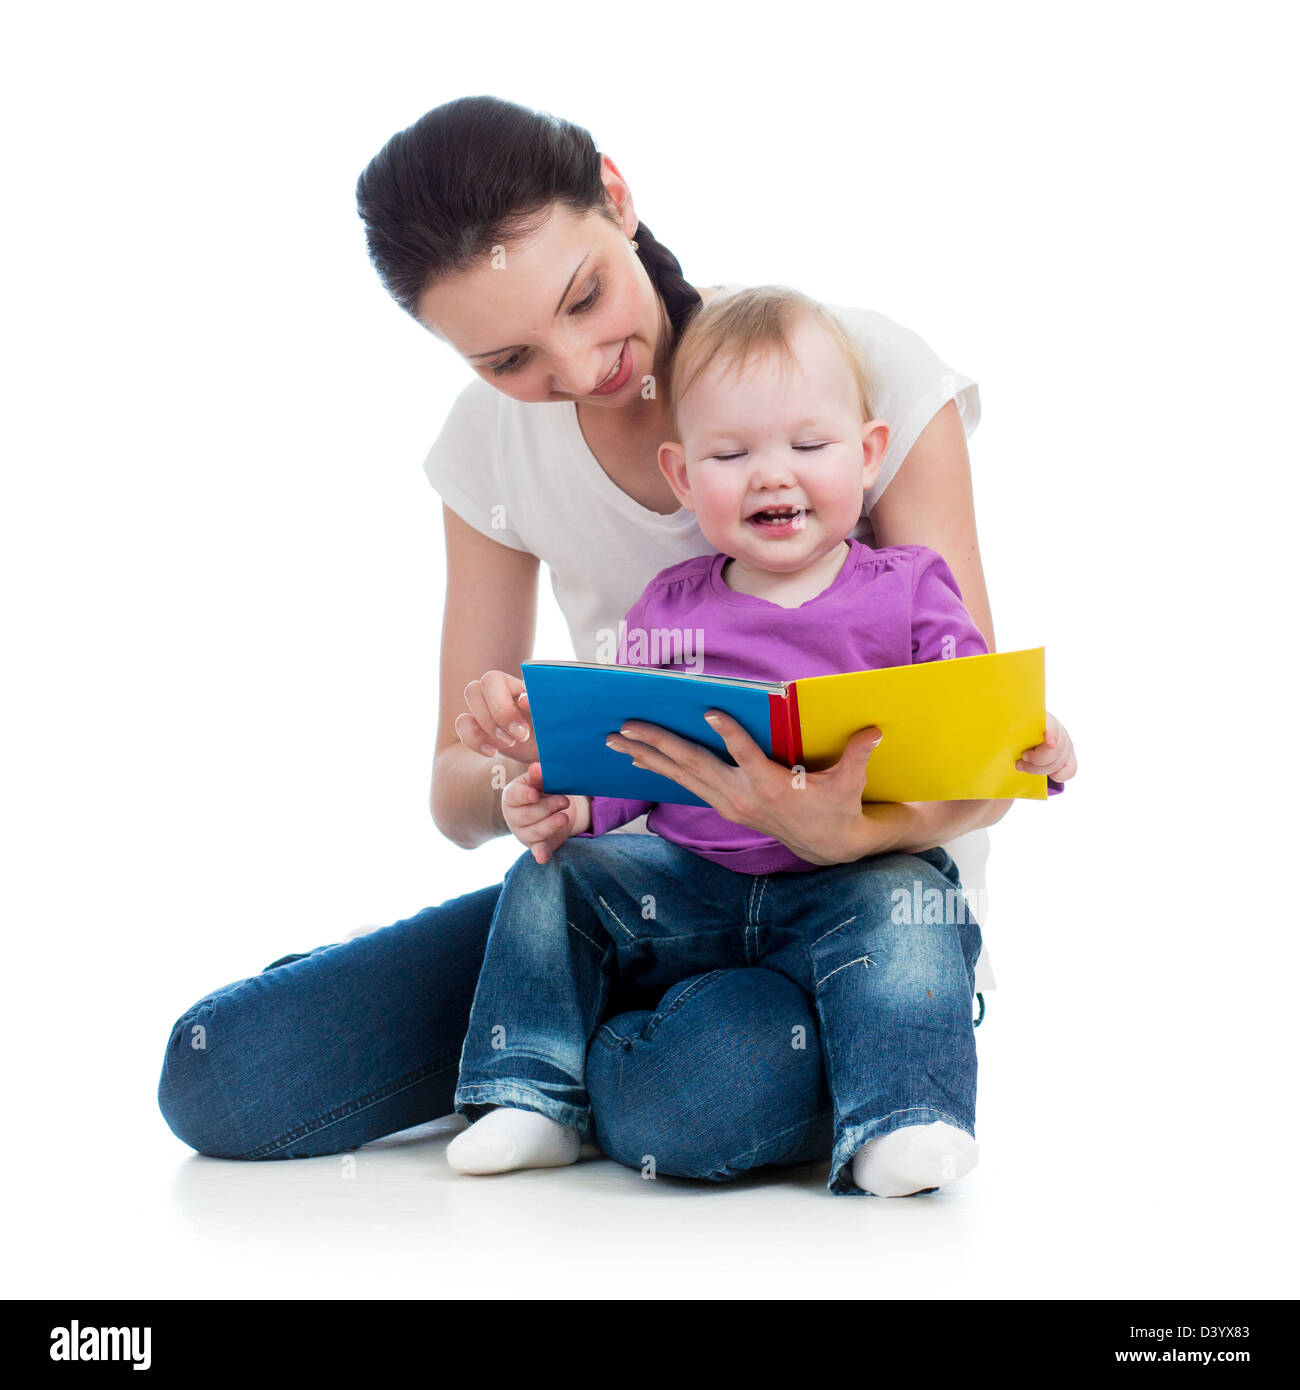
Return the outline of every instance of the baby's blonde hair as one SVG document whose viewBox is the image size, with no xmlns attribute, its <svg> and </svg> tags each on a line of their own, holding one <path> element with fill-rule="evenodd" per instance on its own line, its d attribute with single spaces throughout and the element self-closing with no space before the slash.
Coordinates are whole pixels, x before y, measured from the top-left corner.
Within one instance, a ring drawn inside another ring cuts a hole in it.
<svg viewBox="0 0 1300 1390">
<path fill-rule="evenodd" d="M 792 331 L 802 318 L 811 317 L 830 335 L 849 366 L 856 383 L 863 422 L 874 419 L 874 393 L 869 368 L 858 343 L 829 309 L 810 297 L 785 285 L 764 285 L 716 295 L 691 318 L 675 348 L 668 382 L 674 440 L 681 441 L 678 407 L 705 368 L 722 359 L 738 372 L 754 356 L 765 351 L 792 365 L 795 360 L 791 345 Z"/>
</svg>

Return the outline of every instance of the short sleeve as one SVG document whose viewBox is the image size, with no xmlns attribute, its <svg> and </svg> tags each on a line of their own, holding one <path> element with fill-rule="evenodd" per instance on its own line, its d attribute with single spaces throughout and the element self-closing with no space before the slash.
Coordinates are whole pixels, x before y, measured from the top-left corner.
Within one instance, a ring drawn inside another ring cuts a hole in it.
<svg viewBox="0 0 1300 1390">
<path fill-rule="evenodd" d="M 988 654 L 987 643 L 961 600 L 959 587 L 947 563 L 939 553 L 927 547 L 913 547 L 915 554 L 912 590 L 911 626 L 912 658 L 914 664 L 956 658 Z"/>
<path fill-rule="evenodd" d="M 531 554 L 529 547 L 509 523 L 509 492 L 502 479 L 499 434 L 499 393 L 485 382 L 477 378 L 466 385 L 454 401 L 441 430 L 427 454 L 422 466 L 431 484 L 448 507 L 478 531 L 503 545 Z"/>
<path fill-rule="evenodd" d="M 602 835 L 617 827 L 624 825 L 651 811 L 658 803 L 647 801 L 611 798 L 602 796 L 591 797 L 592 830 L 570 838 L 584 838 Z"/>
<path fill-rule="evenodd" d="M 879 313 L 851 308 L 834 308 L 834 312 L 857 339 L 865 353 L 875 391 L 876 413 L 890 426 L 890 440 L 876 481 L 864 494 L 864 516 L 870 513 L 928 424 L 949 400 L 955 400 L 967 439 L 974 431 L 982 415 L 979 388 L 973 379 L 948 365 L 919 334 Z"/>
</svg>

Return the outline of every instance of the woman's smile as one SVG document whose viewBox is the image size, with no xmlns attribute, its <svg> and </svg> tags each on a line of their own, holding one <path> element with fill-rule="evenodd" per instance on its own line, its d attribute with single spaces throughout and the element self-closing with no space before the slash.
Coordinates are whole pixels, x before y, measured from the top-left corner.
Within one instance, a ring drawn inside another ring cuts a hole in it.
<svg viewBox="0 0 1300 1390">
<path fill-rule="evenodd" d="M 603 396 L 612 394 L 622 388 L 630 378 L 632 371 L 632 356 L 629 339 L 624 339 L 618 360 L 608 375 L 590 394 Z"/>
</svg>

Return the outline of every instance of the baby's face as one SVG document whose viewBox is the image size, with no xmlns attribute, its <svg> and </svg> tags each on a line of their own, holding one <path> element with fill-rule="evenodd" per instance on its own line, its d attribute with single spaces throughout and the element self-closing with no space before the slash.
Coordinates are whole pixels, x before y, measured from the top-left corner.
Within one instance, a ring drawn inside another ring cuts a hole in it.
<svg viewBox="0 0 1300 1390">
<path fill-rule="evenodd" d="M 695 511 L 703 535 L 718 550 L 749 566 L 785 574 L 803 570 L 848 538 L 860 516 L 864 489 L 872 483 L 879 468 L 881 421 L 863 422 L 854 376 L 833 340 L 815 320 L 804 318 L 790 336 L 796 361 L 788 364 L 769 354 L 751 358 L 739 375 L 729 362 L 707 366 L 678 408 L 680 450 L 664 445 L 660 464 L 683 503 Z M 756 515 L 771 508 L 789 508 L 788 520 L 767 522 Z M 873 448 L 863 445 L 874 431 Z"/>
</svg>

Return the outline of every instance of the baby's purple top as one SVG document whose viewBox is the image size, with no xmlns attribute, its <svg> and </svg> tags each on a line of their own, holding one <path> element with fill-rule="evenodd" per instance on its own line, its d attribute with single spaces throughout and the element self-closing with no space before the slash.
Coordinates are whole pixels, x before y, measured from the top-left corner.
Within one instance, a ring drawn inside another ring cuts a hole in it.
<svg viewBox="0 0 1300 1390">
<path fill-rule="evenodd" d="M 691 669 L 711 675 L 778 681 L 986 654 L 987 645 L 961 601 L 958 585 L 943 557 L 927 546 L 909 545 L 872 549 L 850 536 L 850 553 L 832 583 L 821 593 L 794 609 L 730 589 L 720 576 L 727 554 L 701 555 L 669 567 L 658 573 L 625 616 L 628 633 L 691 630 L 701 659 L 694 667 L 679 659 L 663 663 L 662 669 Z M 800 859 L 781 842 L 724 818 L 710 807 L 598 797 L 592 797 L 592 829 L 583 835 L 601 835 L 648 812 L 647 829 L 728 868 L 755 875 L 789 870 L 804 871 L 822 867 Z M 1049 778 L 1049 794 L 1062 786 Z"/>
</svg>

